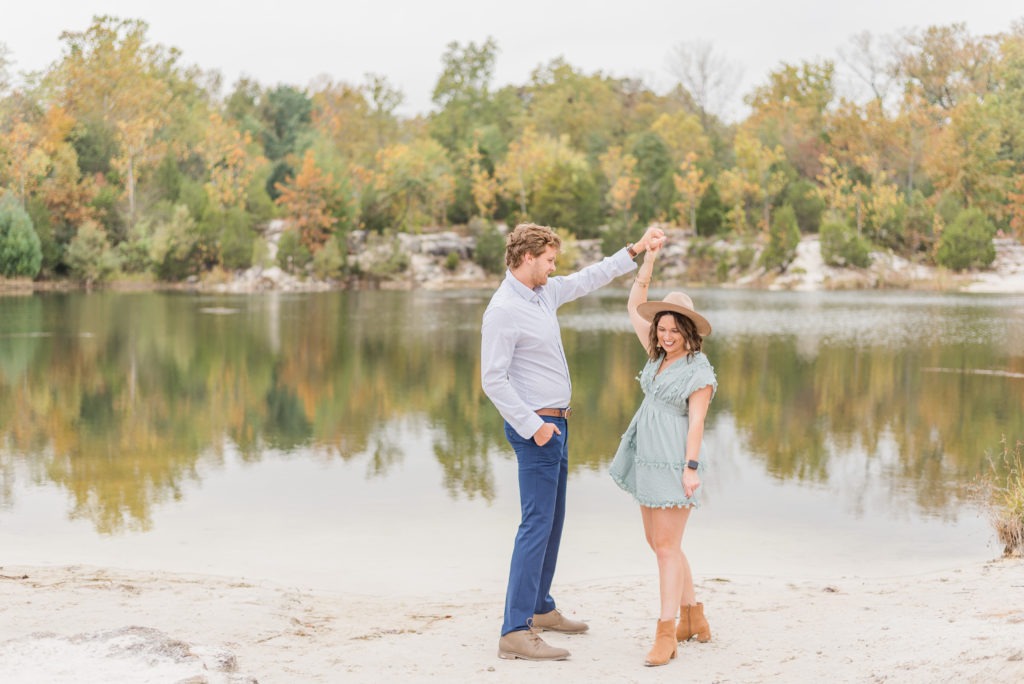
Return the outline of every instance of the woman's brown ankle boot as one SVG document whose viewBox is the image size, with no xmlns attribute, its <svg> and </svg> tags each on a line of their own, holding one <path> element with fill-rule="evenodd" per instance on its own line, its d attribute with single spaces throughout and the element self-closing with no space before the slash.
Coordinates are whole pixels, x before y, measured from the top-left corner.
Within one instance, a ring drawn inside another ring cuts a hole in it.
<svg viewBox="0 0 1024 684">
<path fill-rule="evenodd" d="M 645 666 L 658 666 L 667 664 L 670 660 L 676 657 L 677 646 L 676 641 L 673 637 L 674 620 L 670 619 L 668 620 L 658 621 L 655 642 L 651 650 L 647 655 L 645 662 Z"/>
<path fill-rule="evenodd" d="M 695 635 L 699 642 L 708 642 L 711 638 L 710 627 L 703 613 L 703 603 L 696 603 L 695 605 L 681 606 L 680 618 L 676 631 L 676 637 L 679 642 L 687 641 Z"/>
</svg>

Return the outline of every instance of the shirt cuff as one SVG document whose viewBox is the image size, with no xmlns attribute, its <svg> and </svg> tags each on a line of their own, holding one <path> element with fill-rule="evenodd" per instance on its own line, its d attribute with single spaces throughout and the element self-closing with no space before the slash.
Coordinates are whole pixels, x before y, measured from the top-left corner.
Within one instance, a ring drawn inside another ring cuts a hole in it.
<svg viewBox="0 0 1024 684">
<path fill-rule="evenodd" d="M 611 256 L 622 266 L 625 267 L 627 272 L 637 269 L 639 266 L 633 258 L 629 256 L 627 247 L 624 247 Z"/>
</svg>

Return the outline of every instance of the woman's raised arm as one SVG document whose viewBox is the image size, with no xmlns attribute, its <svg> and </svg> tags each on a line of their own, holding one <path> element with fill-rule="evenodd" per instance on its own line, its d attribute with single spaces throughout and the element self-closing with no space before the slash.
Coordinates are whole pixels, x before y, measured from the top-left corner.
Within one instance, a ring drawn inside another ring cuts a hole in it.
<svg viewBox="0 0 1024 684">
<path fill-rule="evenodd" d="M 642 318 L 637 312 L 637 307 L 648 300 L 648 289 L 650 285 L 655 261 L 662 245 L 660 241 L 655 245 L 651 245 L 645 253 L 643 262 L 638 270 L 627 301 L 627 309 L 631 322 L 642 345 L 647 349 L 649 342 L 650 323 Z"/>
</svg>

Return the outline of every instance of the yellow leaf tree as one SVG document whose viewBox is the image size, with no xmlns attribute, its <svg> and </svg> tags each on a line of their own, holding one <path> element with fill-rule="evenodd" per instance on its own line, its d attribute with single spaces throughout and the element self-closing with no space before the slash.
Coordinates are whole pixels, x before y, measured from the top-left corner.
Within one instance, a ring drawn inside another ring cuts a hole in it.
<svg viewBox="0 0 1024 684">
<path fill-rule="evenodd" d="M 455 199 L 455 181 L 450 160 L 445 149 L 434 140 L 420 138 L 408 145 L 402 144 L 390 146 L 377 152 L 373 178 L 379 207 L 389 218 L 393 227 L 418 229 L 429 223 L 440 226 L 446 223 L 447 208 Z"/>
<path fill-rule="evenodd" d="M 340 156 L 344 159 L 368 165 L 372 162 L 374 152 L 384 146 L 385 141 L 381 133 L 375 138 L 375 134 L 370 106 L 361 90 L 343 83 L 338 83 L 328 80 L 321 80 L 314 84 L 314 91 L 311 97 L 313 107 L 311 114 L 312 126 L 331 142 Z"/>
<path fill-rule="evenodd" d="M 0 130 L 0 165 L 0 179 L 13 190 L 16 197 L 24 207 L 29 195 L 49 171 L 51 160 L 40 145 L 42 132 L 38 126 L 31 125 L 22 119 L 17 119 L 7 132 Z"/>
<path fill-rule="evenodd" d="M 965 207 L 979 207 L 992 217 L 999 214 L 1005 201 L 1009 161 L 1003 158 L 1003 132 L 992 117 L 987 116 L 984 106 L 975 99 L 966 98 L 948 111 L 948 123 L 933 136 L 924 154 L 924 169 L 934 184 L 937 191 L 952 193 L 961 199 Z"/>
<path fill-rule="evenodd" d="M 107 130 L 116 141 L 116 151 L 110 163 L 120 174 L 128 204 L 128 226 L 133 225 L 136 211 L 136 189 L 141 173 L 162 159 L 168 146 L 158 135 L 170 120 L 174 96 L 169 82 L 175 72 L 177 51 L 146 44 L 147 23 L 136 20 L 122 20 L 104 16 L 96 18 L 85 32 L 65 32 L 61 37 L 66 45 L 64 57 L 52 76 L 59 85 L 62 104 L 78 122 Z"/>
<path fill-rule="evenodd" d="M 244 207 L 248 188 L 260 169 L 268 163 L 261 153 L 256 152 L 249 132 L 242 132 L 226 123 L 218 113 L 211 113 L 199 151 L 205 160 L 209 175 L 209 180 L 205 186 L 207 193 L 213 205 L 221 209 Z"/>
<path fill-rule="evenodd" d="M 546 154 L 544 148 L 547 141 L 539 136 L 535 128 L 527 126 L 518 139 L 511 142 L 504 160 L 496 166 L 495 173 L 502 195 L 517 202 L 521 216 L 528 216 L 530 198 L 534 190 L 540 165 Z"/>
<path fill-rule="evenodd" d="M 469 166 L 470 188 L 475 207 L 480 217 L 487 219 L 492 218 L 496 208 L 499 189 L 497 180 L 481 163 L 483 156 L 480 152 L 478 142 L 474 142 L 474 144 L 467 154 L 467 161 Z"/>
<path fill-rule="evenodd" d="M 679 194 L 681 200 L 675 203 L 683 226 L 692 230 L 696 230 L 696 212 L 702 198 L 710 185 L 710 180 L 705 179 L 703 171 L 697 165 L 697 155 L 692 152 L 688 154 L 673 178 L 676 190 Z"/>
<path fill-rule="evenodd" d="M 616 97 L 613 80 L 600 74 L 587 75 L 577 70 L 560 57 L 540 66 L 531 75 L 531 82 L 528 87 L 531 105 L 525 113 L 528 126 L 532 126 L 543 135 L 556 139 L 567 134 L 573 147 L 582 150 L 606 147 L 615 137 L 615 133 L 624 113 L 621 98 Z"/>
<path fill-rule="evenodd" d="M 717 183 L 723 205 L 728 207 L 725 218 L 725 222 L 736 235 L 745 235 L 749 226 L 747 215 L 747 184 L 742 174 L 735 169 L 727 169 L 719 175 Z"/>
<path fill-rule="evenodd" d="M 864 155 L 854 158 L 852 168 L 857 172 L 852 174 L 833 157 L 823 156 L 821 160 L 822 172 L 818 175 L 819 195 L 833 214 L 853 222 L 858 234 L 863 234 L 866 225 L 871 226 L 877 238 L 878 232 L 891 220 L 903 202 L 903 197 L 897 185 L 891 182 L 887 172 L 879 168 L 873 159 Z"/>
<path fill-rule="evenodd" d="M 736 172 L 741 176 L 743 183 L 743 192 L 755 206 L 759 206 L 761 215 L 760 227 L 765 233 L 769 230 L 771 222 L 771 206 L 777 195 L 786 187 L 786 176 L 778 167 L 785 159 L 785 154 L 781 145 L 770 147 L 764 145 L 754 134 L 742 128 L 737 134 L 734 146 L 736 157 Z"/>
<path fill-rule="evenodd" d="M 633 225 L 632 214 L 633 202 L 639 190 L 640 180 L 634 171 L 638 160 L 632 155 L 624 152 L 620 146 L 613 146 L 599 157 L 601 168 L 609 184 L 606 197 L 613 214 L 621 215 L 624 227 L 629 228 Z"/>
<path fill-rule="evenodd" d="M 712 154 L 712 146 L 697 116 L 686 112 L 662 113 L 651 126 L 651 130 L 663 140 L 671 155 L 675 166 L 681 165 L 692 155 L 698 158 L 706 158 Z"/>
</svg>

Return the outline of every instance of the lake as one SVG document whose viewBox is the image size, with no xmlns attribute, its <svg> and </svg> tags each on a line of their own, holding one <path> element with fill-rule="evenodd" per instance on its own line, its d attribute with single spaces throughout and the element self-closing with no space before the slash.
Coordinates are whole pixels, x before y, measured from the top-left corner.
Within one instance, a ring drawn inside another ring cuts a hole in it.
<svg viewBox="0 0 1024 684">
<path fill-rule="evenodd" d="M 504 439 L 501 419 L 479 387 L 479 324 L 490 290 L 232 295 L 168 293 L 52 293 L 0 298 L 0 564 L 83 564 L 251 577 L 341 592 L 402 594 L 477 589 L 502 595 L 519 510 L 514 456 Z M 901 292 L 771 292 L 697 288 L 689 293 L 715 329 L 704 345 L 720 380 L 706 430 L 705 504 L 691 519 L 684 544 L 697 575 L 764 574 L 803 577 L 907 575 L 987 560 L 1002 552 L 973 488 L 1004 440 L 1024 440 L 1024 296 Z M 643 540 L 637 508 L 608 478 L 606 468 L 641 396 L 636 376 L 645 358 L 624 314 L 626 290 L 612 287 L 561 308 L 560 319 L 574 385 L 568 513 L 557 582 L 653 573 L 656 565 Z"/>
</svg>

